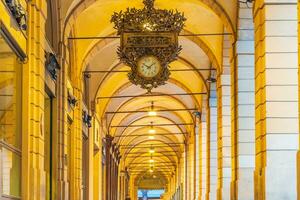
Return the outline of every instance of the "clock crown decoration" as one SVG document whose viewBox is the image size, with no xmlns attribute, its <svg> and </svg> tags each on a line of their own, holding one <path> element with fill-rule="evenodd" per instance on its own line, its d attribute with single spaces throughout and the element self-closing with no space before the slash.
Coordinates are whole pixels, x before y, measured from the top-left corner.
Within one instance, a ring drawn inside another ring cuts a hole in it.
<svg viewBox="0 0 300 200">
<path fill-rule="evenodd" d="M 136 85 L 141 85 L 141 87 L 150 91 L 154 88 L 164 84 L 170 77 L 169 64 L 177 59 L 182 47 L 178 45 L 178 35 L 183 28 L 186 20 L 183 13 L 181 13 L 176 10 L 156 9 L 154 6 L 154 0 L 142 0 L 145 6 L 141 9 L 131 8 L 127 8 L 125 12 L 115 12 L 110 19 L 121 38 L 121 44 L 117 52 L 121 62 L 131 67 L 131 71 L 128 75 L 130 81 Z M 139 73 L 139 60 L 147 56 L 156 57 L 161 67 L 160 71 L 153 77 L 145 77 L 143 74 Z"/>
<path fill-rule="evenodd" d="M 111 22 L 114 23 L 114 29 L 118 30 L 118 34 L 122 34 L 124 32 L 145 32 L 149 31 L 152 32 L 156 31 L 163 32 L 175 32 L 179 33 L 183 29 L 186 19 L 183 13 L 178 12 L 177 10 L 155 9 L 154 6 L 154 0 L 143 0 L 144 5 L 145 5 L 143 9 L 129 8 L 124 12 L 122 11 L 118 12 L 114 12 L 113 16 L 111 18 Z"/>
</svg>

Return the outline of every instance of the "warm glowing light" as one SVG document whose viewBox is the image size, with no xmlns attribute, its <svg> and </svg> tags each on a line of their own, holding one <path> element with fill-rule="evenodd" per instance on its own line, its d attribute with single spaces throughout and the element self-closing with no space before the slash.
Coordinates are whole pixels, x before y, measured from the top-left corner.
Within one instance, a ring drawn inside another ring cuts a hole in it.
<svg viewBox="0 0 300 200">
<path fill-rule="evenodd" d="M 151 140 L 156 139 L 154 138 L 156 137 L 152 136 L 147 137 Z"/>
<path fill-rule="evenodd" d="M 149 153 L 155 153 L 155 151 L 152 147 L 149 151 Z"/>
<path fill-rule="evenodd" d="M 151 124 L 150 127 L 150 129 L 148 131 L 149 134 L 153 134 L 157 132 L 156 131 L 153 127 L 153 122 L 149 123 Z"/>
<path fill-rule="evenodd" d="M 155 134 L 156 132 L 156 130 L 152 128 L 153 129 L 149 129 L 148 133 L 151 134 Z"/>
<path fill-rule="evenodd" d="M 157 113 L 154 109 L 154 103 L 152 100 L 150 109 L 149 111 L 148 114 L 150 116 L 157 116 Z"/>
<path fill-rule="evenodd" d="M 149 170 L 151 174 L 152 173 L 155 171 L 152 169 Z"/>
<path fill-rule="evenodd" d="M 157 112 L 155 111 L 149 111 L 148 114 L 148 116 L 157 116 Z"/>
<path fill-rule="evenodd" d="M 150 163 L 154 163 L 154 160 L 152 159 L 149 160 Z"/>
</svg>

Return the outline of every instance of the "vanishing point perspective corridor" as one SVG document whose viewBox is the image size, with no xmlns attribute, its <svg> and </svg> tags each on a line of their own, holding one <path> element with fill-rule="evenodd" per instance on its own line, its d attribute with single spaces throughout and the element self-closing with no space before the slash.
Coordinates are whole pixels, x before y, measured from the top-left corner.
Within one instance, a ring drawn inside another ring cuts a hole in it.
<svg viewBox="0 0 300 200">
<path fill-rule="evenodd" d="M 297 0 L 0 0 L 0 200 L 230 200 L 300 200 L 300 184 L 299 85 L 300 81 L 299 66 L 299 13 Z"/>
</svg>

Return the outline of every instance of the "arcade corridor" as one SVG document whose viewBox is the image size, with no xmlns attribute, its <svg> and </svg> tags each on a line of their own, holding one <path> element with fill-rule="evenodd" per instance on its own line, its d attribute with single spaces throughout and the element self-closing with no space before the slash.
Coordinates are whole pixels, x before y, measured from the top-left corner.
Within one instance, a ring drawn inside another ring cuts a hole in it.
<svg viewBox="0 0 300 200">
<path fill-rule="evenodd" d="M 298 2 L 294 0 L 29 0 L 0 0 L 0 199 L 7 200 L 162 200 L 293 200 L 300 199 L 299 134 L 299 81 Z"/>
</svg>

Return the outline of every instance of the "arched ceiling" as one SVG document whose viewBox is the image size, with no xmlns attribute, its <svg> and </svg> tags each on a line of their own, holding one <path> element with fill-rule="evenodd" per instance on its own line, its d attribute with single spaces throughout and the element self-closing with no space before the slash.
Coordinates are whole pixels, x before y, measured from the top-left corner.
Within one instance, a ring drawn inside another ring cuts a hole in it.
<svg viewBox="0 0 300 200">
<path fill-rule="evenodd" d="M 223 35 L 210 35 L 208 36 L 179 36 L 179 42 L 182 47 L 182 51 L 178 60 L 170 64 L 171 75 L 166 84 L 152 90 L 151 94 L 129 82 L 126 71 L 130 69 L 119 61 L 116 52 L 121 40 L 114 38 L 110 39 L 68 40 L 74 44 L 72 50 L 75 56 L 74 68 L 79 69 L 76 73 L 76 77 L 83 77 L 84 72 L 89 74 L 87 91 L 89 95 L 89 99 L 95 103 L 96 113 L 99 119 L 105 119 L 105 129 L 114 138 L 114 142 L 119 146 L 122 157 L 121 167 L 128 168 L 136 184 L 141 188 L 148 187 L 154 182 L 161 186 L 165 186 L 178 168 L 187 138 L 195 133 L 195 112 L 200 112 L 209 92 L 207 82 L 213 70 L 222 66 L 222 57 Z M 116 11 L 124 10 L 128 7 L 143 8 L 142 0 L 68 0 L 61 2 L 61 17 L 64 21 L 64 38 L 69 37 L 72 30 L 72 37 L 112 36 L 117 34 L 110 22 L 111 15 Z M 156 0 L 154 6 L 163 9 L 175 9 L 184 13 L 187 20 L 182 34 L 215 33 L 223 33 L 225 29 L 234 34 L 237 3 L 231 0 L 174 0 L 170 1 L 164 0 Z M 152 102 L 154 102 L 154 108 L 157 112 L 157 116 L 147 116 Z M 153 138 L 149 139 L 151 123 L 156 131 Z M 154 166 L 154 172 L 149 172 L 150 165 Z M 155 148 L 155 153 L 148 153 L 151 148 Z M 152 159 L 153 163 L 148 162 Z"/>
</svg>

